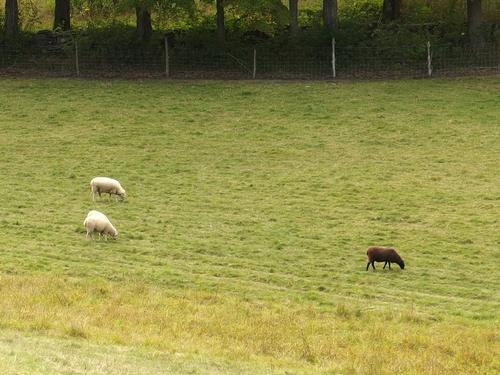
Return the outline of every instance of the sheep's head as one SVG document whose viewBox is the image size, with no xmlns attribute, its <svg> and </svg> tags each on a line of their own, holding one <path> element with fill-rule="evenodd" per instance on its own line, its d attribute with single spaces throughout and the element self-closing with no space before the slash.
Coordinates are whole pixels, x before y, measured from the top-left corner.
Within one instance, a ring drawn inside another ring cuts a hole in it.
<svg viewBox="0 0 500 375">
<path fill-rule="evenodd" d="M 118 193 L 118 194 L 122 200 L 125 199 L 126 195 L 126 191 L 122 188 Z"/>
<path fill-rule="evenodd" d="M 405 268 L 405 264 L 403 260 L 401 260 L 400 263 L 398 263 L 401 269 L 404 269 Z"/>
</svg>

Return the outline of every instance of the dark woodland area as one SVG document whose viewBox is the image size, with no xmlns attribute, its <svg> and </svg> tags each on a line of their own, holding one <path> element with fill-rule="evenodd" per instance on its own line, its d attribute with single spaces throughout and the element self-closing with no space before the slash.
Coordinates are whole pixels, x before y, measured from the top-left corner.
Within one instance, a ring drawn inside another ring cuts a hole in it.
<svg viewBox="0 0 500 375">
<path fill-rule="evenodd" d="M 0 47 L 6 60 L 11 61 L 12 55 L 27 54 L 71 55 L 73 59 L 86 59 L 91 67 L 110 65 L 153 65 L 152 71 L 166 70 L 167 76 L 175 66 L 203 66 L 203 70 L 230 70 L 228 64 L 250 76 L 278 69 L 265 67 L 279 65 L 282 60 L 288 65 L 299 66 L 311 78 L 330 74 L 332 62 L 345 70 L 380 70 L 382 66 L 393 65 L 392 70 L 402 68 L 431 74 L 430 57 L 441 57 L 445 64 L 456 66 L 469 66 L 473 57 L 475 67 L 491 67 L 497 64 L 500 45 L 500 3 L 496 0 L 442 0 L 438 1 L 418 0 L 367 0 L 349 1 L 325 0 L 198 0 L 143 0 L 55 0 L 52 8 L 35 0 L 6 0 L 1 19 Z M 289 71 L 298 70 L 285 66 L 282 70 Z M 164 66 L 173 63 L 173 68 Z"/>
</svg>

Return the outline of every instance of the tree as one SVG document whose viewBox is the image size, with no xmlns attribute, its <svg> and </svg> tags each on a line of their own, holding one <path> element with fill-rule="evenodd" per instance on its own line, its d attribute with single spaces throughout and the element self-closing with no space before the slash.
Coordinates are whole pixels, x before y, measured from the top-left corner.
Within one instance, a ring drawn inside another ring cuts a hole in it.
<svg viewBox="0 0 500 375">
<path fill-rule="evenodd" d="M 337 0 L 323 0 L 323 23 L 326 28 L 331 31 L 335 29 L 337 26 Z"/>
<path fill-rule="evenodd" d="M 258 31 L 265 33 L 272 33 L 276 30 L 278 26 L 282 26 L 286 24 L 289 18 L 288 9 L 283 4 L 282 0 L 215 0 L 216 12 L 216 28 L 217 40 L 220 48 L 224 48 L 226 36 L 225 21 L 225 10 L 230 7 L 232 13 L 237 15 L 237 21 L 239 25 L 243 25 L 247 30 Z M 213 4 L 214 0 L 203 0 L 207 3 Z"/>
<path fill-rule="evenodd" d="M 392 21 L 400 19 L 401 15 L 401 4 L 402 0 L 384 0 L 383 4 L 382 13 L 382 19 L 385 21 Z"/>
<path fill-rule="evenodd" d="M 220 48 L 224 48 L 225 42 L 225 23 L 224 4 L 224 0 L 216 0 L 216 23 L 217 37 L 218 43 Z"/>
<path fill-rule="evenodd" d="M 216 30 L 217 42 L 220 48 L 223 49 L 225 44 L 225 36 L 226 32 L 225 27 L 225 6 L 226 4 L 224 0 L 215 0 L 216 13 Z M 208 4 L 213 4 L 214 0 L 202 0 Z M 229 0 L 230 4 L 235 1 Z"/>
<path fill-rule="evenodd" d="M 298 31 L 298 0 L 289 0 L 289 4 L 290 22 L 290 33 L 292 36 L 296 36 Z"/>
<path fill-rule="evenodd" d="M 5 5 L 5 20 L 4 27 L 6 35 L 12 36 L 18 32 L 19 28 L 19 9 L 17 0 L 6 0 Z"/>
<path fill-rule="evenodd" d="M 468 32 L 470 40 L 472 45 L 476 47 L 481 45 L 482 39 L 480 33 L 480 28 L 482 20 L 482 7 L 481 0 L 467 0 L 467 12 Z"/>
<path fill-rule="evenodd" d="M 160 27 L 165 26 L 165 22 L 176 17 L 183 17 L 186 15 L 193 15 L 195 7 L 195 0 L 110 0 L 117 4 L 118 9 L 124 12 L 129 12 L 134 9 L 136 16 L 136 33 L 141 39 L 146 40 L 150 38 L 153 32 L 152 11 L 156 18 L 155 23 Z M 92 4 L 93 0 L 87 0 Z"/>
<path fill-rule="evenodd" d="M 70 23 L 70 0 L 55 0 L 55 4 L 54 19 L 53 29 L 69 30 L 71 26 Z"/>
<path fill-rule="evenodd" d="M 284 5 L 282 0 L 232 0 L 232 8 L 238 15 L 238 22 L 249 30 L 258 31 L 268 34 L 272 34 L 290 22 L 290 10 Z"/>
<path fill-rule="evenodd" d="M 151 15 L 149 10 L 144 3 L 139 5 L 136 5 L 135 9 L 136 13 L 136 30 L 141 39 L 146 40 L 152 35 L 153 30 L 151 20 Z"/>
</svg>

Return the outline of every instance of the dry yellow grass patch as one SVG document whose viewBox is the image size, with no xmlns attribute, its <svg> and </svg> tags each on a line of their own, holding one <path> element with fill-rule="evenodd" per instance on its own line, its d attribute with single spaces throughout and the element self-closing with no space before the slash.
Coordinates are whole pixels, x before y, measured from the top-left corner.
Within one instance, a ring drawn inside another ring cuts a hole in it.
<svg viewBox="0 0 500 375">
<path fill-rule="evenodd" d="M 36 332 L 44 335 L 81 338 L 100 344 L 115 344 L 151 348 L 170 353 L 182 353 L 201 354 L 233 360 L 265 363 L 309 371 L 337 371 L 348 374 L 482 374 L 493 373 L 498 369 L 499 331 L 492 325 L 483 326 L 466 322 L 446 323 L 413 311 L 364 311 L 358 307 L 341 304 L 331 311 L 322 311 L 315 307 L 284 304 L 248 302 L 227 296 L 202 293 L 162 290 L 146 285 L 118 284 L 100 280 L 96 281 L 41 277 L 2 276 L 0 280 L 2 287 L 0 301 L 0 323 L 3 327 Z"/>
</svg>

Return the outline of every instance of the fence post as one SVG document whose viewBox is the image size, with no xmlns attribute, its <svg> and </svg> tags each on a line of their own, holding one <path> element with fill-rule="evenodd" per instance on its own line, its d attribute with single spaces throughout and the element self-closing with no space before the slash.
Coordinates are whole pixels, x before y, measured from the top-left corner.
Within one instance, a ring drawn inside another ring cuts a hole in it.
<svg viewBox="0 0 500 375">
<path fill-rule="evenodd" d="M 335 80 L 336 76 L 336 63 L 335 46 L 335 38 L 332 38 L 332 71 L 333 77 Z"/>
<path fill-rule="evenodd" d="M 431 77 L 432 77 L 432 62 L 431 45 L 429 40 L 427 43 L 427 60 L 428 76 Z"/>
<path fill-rule="evenodd" d="M 168 39 L 166 34 L 164 38 L 165 52 L 165 74 L 168 79 L 170 75 L 169 66 L 169 56 Z"/>
<path fill-rule="evenodd" d="M 78 41 L 74 40 L 75 48 L 75 62 L 76 74 L 78 78 L 80 76 L 79 63 L 78 46 L 77 42 Z"/>
<path fill-rule="evenodd" d="M 256 65 L 257 61 L 256 57 L 257 53 L 256 54 L 256 49 L 254 46 L 253 55 L 253 73 L 252 78 L 255 79 L 256 77 Z"/>
</svg>

